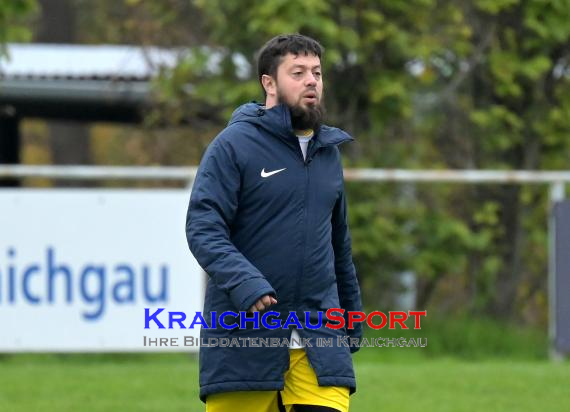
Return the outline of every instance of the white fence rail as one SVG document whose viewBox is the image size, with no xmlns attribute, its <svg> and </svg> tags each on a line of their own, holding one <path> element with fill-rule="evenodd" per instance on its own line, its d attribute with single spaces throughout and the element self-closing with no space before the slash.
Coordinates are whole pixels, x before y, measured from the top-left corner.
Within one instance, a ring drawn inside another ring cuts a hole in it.
<svg viewBox="0 0 570 412">
<path fill-rule="evenodd" d="M 345 180 L 364 181 L 407 182 L 453 182 L 460 183 L 541 184 L 570 183 L 570 171 L 527 171 L 523 170 L 515 171 L 465 170 L 413 170 L 391 169 L 345 169 Z M 80 166 L 22 165 L 0 165 L 0 178 L 10 177 L 14 178 L 37 177 L 77 180 L 123 179 L 136 180 L 176 180 L 181 181 L 194 179 L 198 167 L 152 167 Z"/>
</svg>

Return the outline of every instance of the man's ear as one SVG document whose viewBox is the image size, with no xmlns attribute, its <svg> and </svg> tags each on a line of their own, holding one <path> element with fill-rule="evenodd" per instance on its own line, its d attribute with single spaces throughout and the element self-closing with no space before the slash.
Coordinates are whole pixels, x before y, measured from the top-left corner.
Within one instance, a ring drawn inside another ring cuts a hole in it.
<svg viewBox="0 0 570 412">
<path fill-rule="evenodd" d="M 265 91 L 267 96 L 275 96 L 276 94 L 276 83 L 272 76 L 271 76 L 264 74 L 261 79 L 262 85 Z"/>
</svg>

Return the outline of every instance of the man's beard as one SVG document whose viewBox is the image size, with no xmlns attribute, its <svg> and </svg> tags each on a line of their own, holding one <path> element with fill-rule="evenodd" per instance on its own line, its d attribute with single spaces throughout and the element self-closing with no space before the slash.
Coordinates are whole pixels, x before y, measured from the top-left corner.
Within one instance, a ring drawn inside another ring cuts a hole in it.
<svg viewBox="0 0 570 412">
<path fill-rule="evenodd" d="M 306 130 L 308 129 L 317 130 L 321 125 L 325 115 L 325 109 L 324 104 L 320 103 L 320 102 L 313 105 L 309 105 L 301 106 L 300 101 L 299 101 L 292 105 L 285 100 L 281 94 L 278 94 L 278 102 L 286 104 L 289 107 L 291 115 L 291 123 L 294 130 Z"/>
</svg>

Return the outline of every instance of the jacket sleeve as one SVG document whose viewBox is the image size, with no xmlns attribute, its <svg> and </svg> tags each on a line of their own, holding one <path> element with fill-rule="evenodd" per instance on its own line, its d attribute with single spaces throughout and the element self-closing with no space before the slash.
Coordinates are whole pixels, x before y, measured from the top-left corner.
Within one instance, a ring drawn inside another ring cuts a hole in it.
<svg viewBox="0 0 570 412">
<path fill-rule="evenodd" d="M 246 311 L 261 297 L 268 294 L 275 296 L 274 290 L 259 270 L 235 247 L 230 238 L 230 228 L 234 219 L 238 205 L 241 178 L 239 165 L 231 148 L 219 136 L 208 148 L 199 167 L 192 191 L 186 221 L 186 234 L 190 250 L 217 287 L 227 293 L 237 310 Z"/>
<path fill-rule="evenodd" d="M 352 253 L 351 238 L 348 223 L 347 203 L 343 185 L 342 191 L 336 202 L 332 215 L 332 240 L 335 259 L 335 270 L 340 304 L 342 309 L 349 311 L 362 311 L 362 307 L 360 291 L 355 267 L 352 260 Z M 361 339 L 362 335 L 362 323 L 357 323 L 354 329 L 346 329 L 350 337 Z M 355 352 L 360 348 L 351 346 L 351 352 Z M 345 320 L 347 320 L 347 314 L 345 311 Z"/>
</svg>

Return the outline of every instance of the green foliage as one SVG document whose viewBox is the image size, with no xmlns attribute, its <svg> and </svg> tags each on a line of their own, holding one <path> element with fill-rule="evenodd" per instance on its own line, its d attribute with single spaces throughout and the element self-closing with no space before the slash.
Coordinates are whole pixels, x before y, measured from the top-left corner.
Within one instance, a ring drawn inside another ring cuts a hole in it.
<svg viewBox="0 0 570 412">
<path fill-rule="evenodd" d="M 477 0 L 473 3 L 475 3 L 475 7 L 482 11 L 491 15 L 496 15 L 502 11 L 507 10 L 520 2 L 520 0 Z"/>
<path fill-rule="evenodd" d="M 346 167 L 445 169 L 555 170 L 567 168 L 570 155 L 570 0 L 477 0 L 469 3 L 450 0 L 333 0 L 258 1 L 188 0 L 104 0 L 86 3 L 79 21 L 90 30 L 81 30 L 82 42 L 132 43 L 186 48 L 189 52 L 180 55 L 179 65 L 155 80 L 160 110 L 150 113 L 147 125 L 151 126 L 188 121 L 197 132 L 223 128 L 234 107 L 247 101 L 264 99 L 256 75 L 255 53 L 268 38 L 284 32 L 299 32 L 317 38 L 326 48 L 323 63 L 328 122 L 345 129 L 357 138 L 355 142 L 342 148 Z M 354 254 L 367 305 L 386 306 L 400 273 L 411 270 L 417 274 L 420 305 L 444 304 L 474 312 L 544 324 L 546 317 L 546 193 L 539 187 L 347 183 Z M 458 298 L 450 304 L 439 292 L 451 284 Z"/>
<path fill-rule="evenodd" d="M 0 59 L 6 54 L 5 44 L 9 42 L 18 42 L 29 41 L 31 37 L 31 30 L 25 25 L 26 19 L 32 13 L 37 10 L 37 4 L 35 0 L 12 0 L 8 1 L 4 1 L 0 3 Z"/>
<path fill-rule="evenodd" d="M 570 98 L 568 67 L 570 32 L 570 1 L 479 0 L 474 2 L 420 0 L 406 1 L 286 1 L 258 2 L 251 0 L 236 2 L 195 0 L 192 4 L 200 14 L 210 49 L 220 53 L 222 73 L 205 73 L 193 66 L 186 80 L 196 85 L 191 98 L 228 114 L 236 105 L 261 96 L 255 73 L 255 52 L 269 37 L 284 32 L 300 32 L 317 38 L 325 47 L 325 92 L 330 122 L 349 130 L 358 140 L 350 147 L 343 148 L 347 167 L 546 169 L 563 167 L 570 151 Z M 462 186 L 428 187 L 357 183 L 348 185 L 355 258 L 368 304 L 386 304 L 383 290 L 391 291 L 397 274 L 412 269 L 419 278 L 421 302 L 427 304 L 444 279 L 462 278 L 467 309 L 503 317 L 523 317 L 544 311 L 542 300 L 546 261 L 544 193 L 524 189 L 496 187 L 471 188 Z M 236 54 L 244 58 L 250 69 L 247 78 L 237 78 Z M 541 253 L 527 253 L 531 249 L 541 249 Z"/>
<path fill-rule="evenodd" d="M 548 353 L 548 340 L 545 331 L 539 328 L 523 327 L 519 325 L 501 322 L 484 317 L 475 317 L 462 314 L 446 314 L 428 310 L 428 316 L 421 318 L 421 329 L 414 329 L 414 319 L 410 318 L 406 323 L 409 329 L 403 330 L 397 324 L 396 329 L 391 330 L 386 327 L 379 330 L 374 330 L 366 327 L 364 336 L 373 339 L 380 337 L 385 338 L 398 338 L 403 337 L 407 339 L 427 339 L 427 347 L 407 348 L 394 347 L 372 348 L 362 348 L 363 353 L 356 356 L 371 359 L 376 359 L 386 361 L 392 359 L 400 360 L 404 357 L 410 356 L 415 359 L 439 357 L 452 357 L 471 360 L 508 359 L 547 359 Z"/>
</svg>

